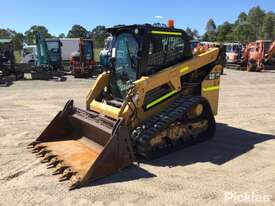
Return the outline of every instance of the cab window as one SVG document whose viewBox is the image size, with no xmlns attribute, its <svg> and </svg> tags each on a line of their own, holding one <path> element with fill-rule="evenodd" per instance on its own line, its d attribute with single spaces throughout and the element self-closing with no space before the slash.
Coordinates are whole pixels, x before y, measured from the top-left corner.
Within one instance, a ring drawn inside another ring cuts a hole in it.
<svg viewBox="0 0 275 206">
<path fill-rule="evenodd" d="M 166 67 L 174 64 L 184 59 L 184 51 L 185 47 L 183 38 L 180 36 L 151 36 L 149 42 L 148 60 L 147 65 L 147 71 L 150 75 L 151 74 L 160 70 Z"/>
</svg>

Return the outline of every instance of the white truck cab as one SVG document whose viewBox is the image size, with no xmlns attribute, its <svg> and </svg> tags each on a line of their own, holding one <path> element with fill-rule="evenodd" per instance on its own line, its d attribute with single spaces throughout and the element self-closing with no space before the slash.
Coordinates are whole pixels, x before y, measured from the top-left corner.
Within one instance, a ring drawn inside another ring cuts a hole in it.
<svg viewBox="0 0 275 206">
<path fill-rule="evenodd" d="M 34 63 L 36 58 L 36 47 L 37 49 L 36 45 L 24 45 L 23 48 L 21 55 L 21 63 Z"/>
</svg>

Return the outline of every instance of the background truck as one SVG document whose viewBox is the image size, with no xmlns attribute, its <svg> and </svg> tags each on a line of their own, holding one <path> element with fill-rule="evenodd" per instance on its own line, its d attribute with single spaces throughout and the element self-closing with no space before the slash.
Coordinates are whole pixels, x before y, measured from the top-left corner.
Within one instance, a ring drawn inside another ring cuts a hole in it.
<svg viewBox="0 0 275 206">
<path fill-rule="evenodd" d="M 93 42 L 92 39 L 86 39 L 80 38 L 79 45 L 77 50 L 71 54 L 70 65 L 71 70 L 74 77 L 77 78 L 81 78 L 81 77 L 85 78 L 92 77 L 96 68 L 96 63 L 94 60 Z"/>
<path fill-rule="evenodd" d="M 65 65 L 69 63 L 71 56 L 72 53 L 79 50 L 79 48 L 80 38 L 60 38 L 60 41 L 62 45 L 61 50 L 61 54 L 62 60 Z"/>
<path fill-rule="evenodd" d="M 34 64 L 36 56 L 37 56 L 36 51 L 37 53 L 36 48 L 37 48 L 36 45 L 30 45 L 24 44 L 21 54 L 21 59 L 20 63 L 30 64 L 30 63 Z"/>
</svg>

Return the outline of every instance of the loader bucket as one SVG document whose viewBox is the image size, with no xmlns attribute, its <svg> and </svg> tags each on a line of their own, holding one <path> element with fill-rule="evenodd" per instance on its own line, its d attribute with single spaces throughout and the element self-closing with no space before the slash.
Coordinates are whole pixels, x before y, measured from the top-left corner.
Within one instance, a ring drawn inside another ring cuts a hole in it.
<svg viewBox="0 0 275 206">
<path fill-rule="evenodd" d="M 48 168 L 56 168 L 52 175 L 60 174 L 60 181 L 68 180 L 72 181 L 71 189 L 77 188 L 97 179 L 111 174 L 131 164 L 135 159 L 127 128 L 122 119 L 115 121 L 101 116 L 96 113 L 79 109 L 73 106 L 73 101 L 69 100 L 65 106 L 63 111 L 59 112 L 52 121 L 37 139 L 27 146 L 38 156 L 42 158 L 41 163 L 48 163 Z"/>
</svg>

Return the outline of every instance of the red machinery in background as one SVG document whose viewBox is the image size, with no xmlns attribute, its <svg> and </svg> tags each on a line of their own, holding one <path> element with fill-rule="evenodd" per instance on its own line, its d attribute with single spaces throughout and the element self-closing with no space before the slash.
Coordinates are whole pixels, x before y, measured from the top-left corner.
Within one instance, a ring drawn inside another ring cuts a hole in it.
<svg viewBox="0 0 275 206">
<path fill-rule="evenodd" d="M 72 53 L 70 61 L 70 65 L 72 72 L 73 76 L 76 78 L 85 78 L 92 77 L 94 73 L 96 65 L 96 62 L 94 61 L 93 42 L 91 39 L 85 39 L 81 38 L 79 44 L 79 50 L 75 52 Z"/>
<path fill-rule="evenodd" d="M 275 41 L 273 41 L 269 48 L 269 49 L 265 55 L 265 63 L 269 65 L 273 65 L 273 69 L 275 69 Z"/>
<path fill-rule="evenodd" d="M 250 43 L 244 51 L 243 54 L 243 58 L 248 60 L 247 61 L 247 71 L 261 71 L 265 69 L 275 69 L 275 41 L 267 40 L 258 40 L 255 42 Z"/>
</svg>

